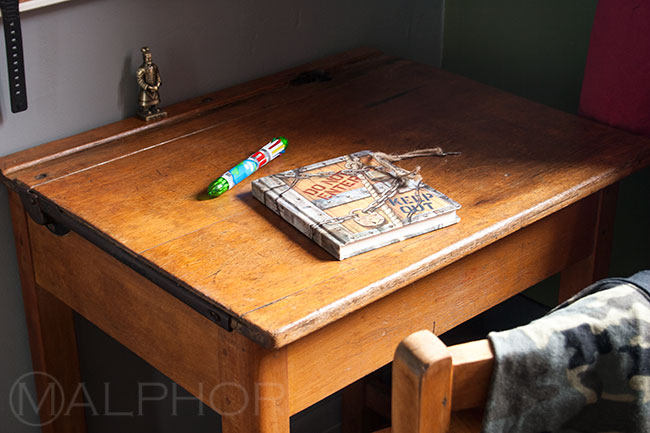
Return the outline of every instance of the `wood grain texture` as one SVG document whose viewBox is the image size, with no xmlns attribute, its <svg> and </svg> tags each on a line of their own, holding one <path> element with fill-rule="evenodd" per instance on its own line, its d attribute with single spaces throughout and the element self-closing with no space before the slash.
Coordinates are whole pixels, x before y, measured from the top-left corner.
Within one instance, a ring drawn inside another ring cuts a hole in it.
<svg viewBox="0 0 650 433">
<path fill-rule="evenodd" d="M 463 344 L 455 345 L 448 348 L 452 356 L 454 369 L 453 374 L 452 397 L 452 410 L 456 411 L 483 406 L 487 399 L 492 376 L 494 361 L 494 354 L 488 340 L 484 339 Z"/>
<path fill-rule="evenodd" d="M 177 122 L 160 124 L 156 128 L 146 127 L 113 136 L 101 143 L 93 142 L 86 147 L 74 148 L 59 153 L 52 159 L 45 158 L 41 163 L 30 161 L 28 166 L 17 171 L 16 166 L 6 172 L 12 174 L 17 181 L 34 188 L 52 181 L 83 172 L 144 152 L 143 158 L 148 161 L 149 151 L 161 146 L 176 145 L 184 147 L 188 141 L 196 144 L 196 157 L 203 161 L 210 177 L 216 176 L 211 170 L 231 168 L 216 168 L 211 164 L 218 164 L 222 151 L 212 152 L 216 142 L 227 143 L 227 148 L 242 149 L 238 137 L 222 137 L 215 142 L 214 135 L 219 136 L 221 129 L 235 121 L 254 118 L 261 111 L 272 111 L 277 105 L 291 105 L 298 99 L 310 98 L 325 87 L 338 88 L 350 79 L 360 79 L 365 69 L 382 62 L 382 58 L 363 51 L 356 56 L 332 59 L 327 70 L 337 74 L 339 80 L 325 81 L 318 86 L 310 85 L 289 85 L 298 72 L 290 71 L 268 79 L 275 83 L 273 87 L 259 85 L 254 82 L 244 86 L 253 88 L 240 96 L 240 100 L 234 100 L 235 89 L 220 91 L 226 95 L 206 95 L 202 100 L 212 101 L 197 114 L 193 109 L 194 117 L 183 113 Z M 262 145 L 256 143 L 236 157 L 241 159 L 258 149 Z M 154 165 L 161 161 L 153 160 L 149 164 L 154 166 L 156 178 L 162 176 L 161 167 Z M 41 146 L 25 151 L 36 151 Z M 196 194 L 192 192 L 192 199 L 196 199 Z M 349 66 L 345 69 L 339 62 Z M 107 170 L 113 170 L 112 164 Z"/>
<path fill-rule="evenodd" d="M 365 56 L 327 70 L 332 80 L 296 85 L 271 86 L 271 90 L 259 91 L 249 98 L 241 87 L 210 109 L 198 108 L 179 121 L 84 148 L 83 137 L 3 159 L 10 184 L 24 183 L 114 242 L 120 248 L 174 276 L 182 284 L 235 317 L 238 331 L 266 347 L 283 347 L 375 301 L 609 185 L 650 163 L 650 139 L 636 136 L 527 101 L 434 68 L 384 56 Z M 420 164 L 425 181 L 462 204 L 460 224 L 339 262 L 251 197 L 251 179 L 364 149 L 395 152 L 437 146 L 464 152 L 458 157 L 420 159 L 403 163 L 408 169 Z M 285 154 L 217 200 L 196 201 L 209 182 L 279 133 L 288 136 L 291 145 Z M 46 180 L 34 178 L 47 173 Z"/>
<path fill-rule="evenodd" d="M 72 309 L 37 285 L 34 274 L 32 250 L 30 244 L 29 219 L 17 194 L 9 190 L 9 201 L 17 252 L 27 326 L 28 330 L 35 384 L 39 402 L 43 402 L 40 412 L 43 433 L 81 433 L 87 431 L 83 403 L 83 395 L 78 392 L 81 381 Z"/>
<path fill-rule="evenodd" d="M 17 171 L 33 168 L 41 173 L 47 173 L 47 171 L 39 170 L 38 166 L 49 169 L 48 163 L 57 159 L 80 153 L 87 155 L 93 148 L 118 141 L 135 134 L 157 130 L 226 106 L 235 105 L 241 101 L 285 87 L 301 72 L 313 70 L 339 70 L 349 64 L 359 62 L 379 56 L 379 51 L 367 48 L 360 48 L 322 59 L 272 75 L 254 80 L 232 87 L 181 102 L 165 108 L 169 116 L 154 122 L 145 122 L 135 116 L 85 132 L 21 151 L 0 158 L 0 171 L 5 177 Z M 42 179 L 32 179 L 26 176 L 26 184 L 32 186 Z M 49 178 L 56 177 L 53 173 Z"/>
<path fill-rule="evenodd" d="M 453 264 L 353 313 L 293 343 L 288 346 L 289 390 L 291 397 L 291 413 L 297 412 L 390 362 L 400 341 L 417 330 L 435 328 L 435 333 L 442 333 L 520 292 L 537 282 L 590 255 L 593 247 L 593 234 L 598 201 L 596 196 L 591 196 L 521 230 Z"/>
<path fill-rule="evenodd" d="M 561 275 L 558 299 L 560 303 L 570 298 L 584 288 L 596 281 L 605 278 L 609 275 L 609 262 L 612 246 L 619 184 L 615 183 L 605 188 L 597 193 L 599 202 L 597 213 L 597 226 L 593 234 L 594 238 L 594 248 L 591 254 L 562 271 Z"/>
<path fill-rule="evenodd" d="M 45 228 L 30 222 L 34 255 L 37 264 L 35 273 L 38 283 L 149 363 L 176 382 L 223 416 L 224 432 L 287 433 L 289 420 L 286 349 L 268 351 L 238 333 L 227 332 L 181 302 L 74 233 L 61 237 L 55 236 Z M 68 360 L 62 357 L 54 358 L 69 365 Z"/>
<path fill-rule="evenodd" d="M 452 383 L 453 371 L 452 356 L 445 344 L 429 331 L 419 331 L 409 336 L 400 343 L 395 353 L 392 371 L 392 402 L 391 412 L 392 432 L 397 433 L 446 433 L 449 427 L 452 400 Z"/>
<path fill-rule="evenodd" d="M 287 383 L 287 352 L 285 348 L 274 351 L 269 351 L 258 346 L 249 350 L 240 350 L 239 368 L 250 370 L 250 364 L 258 367 L 250 374 L 245 374 L 241 384 L 251 397 L 250 402 L 242 411 L 222 418 L 222 433 L 290 433 L 289 397 Z"/>
<path fill-rule="evenodd" d="M 36 267 L 36 279 L 39 284 L 135 353 L 195 395 L 202 395 L 201 384 L 215 386 L 225 381 L 222 366 L 231 364 L 237 350 L 232 344 L 223 343 L 241 336 L 226 332 L 138 274 L 126 267 L 74 233 L 61 237 L 55 236 L 45 228 L 30 222 Z M 216 403 L 209 406 L 220 412 L 228 411 Z"/>
<path fill-rule="evenodd" d="M 423 330 L 410 335 L 401 342 L 396 351 L 393 363 L 392 426 L 391 431 L 395 433 L 450 433 L 470 432 L 477 433 L 481 431 L 482 413 L 481 409 L 485 404 L 491 380 L 494 356 L 488 340 L 481 340 L 455 346 L 447 347 L 430 331 Z"/>
</svg>

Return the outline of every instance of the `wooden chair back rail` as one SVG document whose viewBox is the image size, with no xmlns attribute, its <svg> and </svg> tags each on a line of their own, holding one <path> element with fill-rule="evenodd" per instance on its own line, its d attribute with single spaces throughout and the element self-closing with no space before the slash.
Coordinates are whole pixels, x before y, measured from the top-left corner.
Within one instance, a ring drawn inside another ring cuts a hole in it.
<svg viewBox="0 0 650 433">
<path fill-rule="evenodd" d="M 452 358 L 453 367 L 452 382 L 452 410 L 456 411 L 483 406 L 486 402 L 493 370 L 493 353 L 488 340 L 485 339 L 449 347 Z"/>
<path fill-rule="evenodd" d="M 449 431 L 452 418 L 451 412 L 482 406 L 486 402 L 493 366 L 493 354 L 488 340 L 481 340 L 459 345 L 448 347 L 429 331 L 419 331 L 406 338 L 397 348 L 393 366 L 392 415 L 392 433 L 445 433 Z M 471 422 L 452 422 L 452 431 L 478 431 L 479 425 L 475 420 Z"/>
</svg>

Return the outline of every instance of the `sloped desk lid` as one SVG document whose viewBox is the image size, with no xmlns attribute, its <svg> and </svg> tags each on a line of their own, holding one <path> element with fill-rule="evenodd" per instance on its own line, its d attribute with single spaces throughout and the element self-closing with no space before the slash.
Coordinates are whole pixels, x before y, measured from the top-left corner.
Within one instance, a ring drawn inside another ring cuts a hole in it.
<svg viewBox="0 0 650 433">
<path fill-rule="evenodd" d="M 222 322 L 267 347 L 280 347 L 300 338 L 614 182 L 650 163 L 650 140 L 567 114 L 434 68 L 367 50 L 358 50 L 168 107 L 169 118 L 149 125 L 133 118 L 1 158 L 0 168 L 7 185 L 37 198 L 42 206 L 59 215 L 77 231 L 204 314 L 216 310 Z M 461 223 L 339 262 L 251 196 L 250 182 L 259 177 L 365 149 L 394 153 L 437 146 L 462 152 L 462 156 L 401 161 L 406 169 L 420 165 L 424 181 L 461 203 Z M 200 201 L 196 198 L 213 179 L 280 134 L 291 142 L 286 153 L 216 200 Z"/>
</svg>

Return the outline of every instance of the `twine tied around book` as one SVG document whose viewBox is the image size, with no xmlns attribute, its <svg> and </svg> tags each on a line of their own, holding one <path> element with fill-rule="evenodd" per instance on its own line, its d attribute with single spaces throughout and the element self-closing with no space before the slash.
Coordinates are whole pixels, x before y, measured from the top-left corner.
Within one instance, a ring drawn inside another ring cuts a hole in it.
<svg viewBox="0 0 650 433">
<path fill-rule="evenodd" d="M 403 154 L 388 154 L 381 152 L 372 152 L 375 157 L 379 156 L 379 157 L 391 162 L 399 161 L 405 159 L 428 156 L 438 156 L 443 157 L 449 155 L 460 155 L 462 152 L 446 152 L 440 147 L 433 148 L 425 149 L 420 149 L 407 152 Z"/>
<path fill-rule="evenodd" d="M 443 157 L 449 155 L 460 155 L 460 152 L 444 152 L 441 147 L 434 147 L 436 148 L 422 149 L 410 151 L 403 154 L 388 154 L 381 152 L 374 152 L 372 157 L 381 165 L 375 168 L 400 181 L 404 185 L 409 179 L 414 181 L 420 183 L 422 179 L 419 173 L 421 166 L 416 166 L 414 170 L 409 171 L 396 166 L 392 163 L 406 159 L 429 156 L 438 156 Z"/>
<path fill-rule="evenodd" d="M 415 150 L 400 154 L 389 154 L 381 152 L 372 152 L 373 159 L 380 165 L 364 165 L 357 156 L 351 158 L 347 165 L 349 168 L 340 171 L 340 173 L 358 177 L 362 180 L 374 200 L 365 208 L 359 211 L 363 214 L 373 214 L 380 208 L 402 188 L 412 181 L 416 184 L 415 190 L 416 204 L 411 210 L 406 218 L 409 222 L 421 204 L 420 188 L 422 181 L 420 173 L 420 166 L 416 166 L 414 170 L 407 170 L 392 164 L 395 162 L 412 158 L 431 156 L 443 157 L 449 155 L 460 155 L 460 152 L 446 152 L 440 147 Z M 333 176 L 337 172 L 327 171 L 315 173 L 304 173 L 304 166 L 286 173 L 281 173 L 273 176 L 292 180 L 287 189 L 280 193 L 276 200 L 280 199 L 284 193 L 292 189 L 300 180 L 317 177 L 322 178 Z M 388 188 L 381 192 L 368 180 L 367 173 L 372 170 L 380 172 L 390 177 Z M 318 224 L 320 226 L 327 224 L 338 224 L 356 218 L 356 213 L 329 219 Z"/>
</svg>

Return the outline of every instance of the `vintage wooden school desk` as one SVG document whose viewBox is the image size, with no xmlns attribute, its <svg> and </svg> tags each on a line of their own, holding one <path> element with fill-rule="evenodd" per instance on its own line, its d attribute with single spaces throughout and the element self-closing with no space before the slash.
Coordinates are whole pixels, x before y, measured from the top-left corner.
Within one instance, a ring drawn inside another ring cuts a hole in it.
<svg viewBox="0 0 650 433">
<path fill-rule="evenodd" d="M 562 297 L 592 281 L 605 267 L 617 181 L 650 162 L 650 140 L 551 109 L 437 69 L 368 50 L 358 50 L 168 107 L 169 117 L 151 125 L 132 118 L 2 158 L 0 168 L 8 185 L 35 370 L 47 372 L 60 380 L 69 398 L 80 379 L 71 311 L 75 310 L 224 416 L 223 432 L 289 432 L 289 417 L 390 361 L 398 341 L 413 331 L 426 328 L 443 332 L 555 273 L 562 272 Z M 463 153 L 459 156 L 401 161 L 403 167 L 421 166 L 424 180 L 462 204 L 459 224 L 339 262 L 251 197 L 250 179 L 364 149 L 395 152 L 438 146 Z M 200 201 L 196 198 L 214 178 L 279 134 L 289 138 L 288 152 L 215 201 Z M 78 408 L 44 427 L 44 432 L 85 431 L 83 410 Z"/>
</svg>

